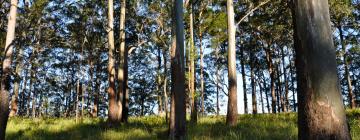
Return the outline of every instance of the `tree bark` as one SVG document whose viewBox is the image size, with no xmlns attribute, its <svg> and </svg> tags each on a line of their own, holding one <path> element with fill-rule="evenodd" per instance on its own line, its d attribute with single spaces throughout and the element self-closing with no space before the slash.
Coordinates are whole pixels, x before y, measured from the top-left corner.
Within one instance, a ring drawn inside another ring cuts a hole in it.
<svg viewBox="0 0 360 140">
<path fill-rule="evenodd" d="M 266 49 L 266 57 L 268 65 L 268 69 L 270 74 L 270 81 L 271 79 L 270 83 L 271 97 L 272 101 L 271 99 L 272 105 L 271 103 L 272 113 L 276 113 L 276 104 L 277 100 L 275 94 L 275 83 L 274 85 L 275 79 L 275 73 L 273 67 L 272 57 L 270 45 L 269 48 Z"/>
<path fill-rule="evenodd" d="M 241 72 L 243 85 L 244 99 L 244 110 L 245 114 L 248 114 L 248 108 L 247 93 L 247 89 L 246 74 L 244 60 L 245 62 L 244 51 L 244 46 L 243 46 L 241 47 L 240 48 L 240 56 Z"/>
<path fill-rule="evenodd" d="M 197 99 L 195 93 L 196 88 L 195 87 L 195 77 L 196 79 L 195 72 L 195 62 L 196 50 L 194 42 L 194 25 L 193 18 L 194 20 L 193 13 L 193 5 L 191 1 L 190 3 L 190 16 L 189 14 L 190 20 L 190 55 L 190 71 L 191 69 L 190 74 L 191 77 L 189 82 L 191 89 L 190 87 L 191 103 L 191 121 L 192 123 L 196 123 L 197 121 L 197 105 L 196 101 Z"/>
<path fill-rule="evenodd" d="M 114 125 L 119 122 L 119 105 L 117 101 L 117 95 L 115 89 L 115 69 L 114 52 L 115 48 L 114 43 L 114 28 L 113 21 L 114 23 L 113 10 L 113 0 L 108 0 L 108 28 L 109 26 L 108 35 L 108 46 L 109 44 L 108 53 L 108 82 L 109 80 L 108 95 L 109 104 L 108 115 L 108 119 L 109 125 Z"/>
<path fill-rule="evenodd" d="M 167 51 L 163 50 L 163 64 L 164 70 L 163 85 L 164 102 L 165 118 L 166 123 L 168 123 L 168 97 L 167 90 L 168 92 L 167 85 L 167 65 L 166 52 Z"/>
<path fill-rule="evenodd" d="M 157 85 L 156 89 L 158 96 L 157 94 L 158 104 L 158 115 L 160 116 L 164 116 L 163 105 L 162 87 L 161 68 L 161 50 L 159 45 L 157 48 L 157 58 L 158 62 L 157 77 L 156 76 L 157 81 Z"/>
<path fill-rule="evenodd" d="M 118 119 L 123 121 L 124 122 L 125 120 L 121 118 L 126 114 L 122 114 L 126 111 L 124 109 L 126 98 L 125 100 L 126 84 L 126 79 L 125 70 L 127 66 L 126 64 L 125 66 L 127 55 L 127 49 L 125 39 L 126 39 L 125 32 L 126 11 L 126 0 L 121 0 L 120 7 L 120 31 L 120 38 L 119 59 L 118 76 L 117 74 L 118 78 L 117 102 L 119 111 L 118 118 Z"/>
<path fill-rule="evenodd" d="M 171 87 L 172 93 L 172 102 L 174 113 L 175 114 L 171 113 L 171 121 L 174 121 L 173 126 L 170 122 L 170 139 L 185 139 L 186 131 L 186 112 L 185 107 L 186 109 L 185 102 L 185 76 L 184 53 L 184 34 L 183 11 L 183 0 L 174 0 L 174 17 L 175 19 L 173 24 L 175 28 L 173 35 L 173 41 L 176 45 L 173 44 L 171 51 L 171 73 L 172 83 Z"/>
<path fill-rule="evenodd" d="M 199 32 L 199 40 L 200 56 L 200 80 L 201 84 L 200 88 L 201 96 L 201 114 L 204 115 L 205 115 L 205 104 L 204 99 L 205 101 L 204 96 L 204 63 L 203 56 L 204 58 L 203 52 L 202 39 L 203 35 L 202 32 L 201 23 L 200 21 L 199 23 L 199 30 L 198 28 Z M 202 9 L 199 14 L 199 19 L 201 22 L 202 17 L 202 11 L 203 13 Z"/>
<path fill-rule="evenodd" d="M 219 96 L 219 88 L 220 76 L 219 78 L 220 74 L 219 66 L 218 62 L 219 58 L 219 50 L 217 47 L 215 51 L 216 55 L 215 53 L 216 57 L 216 65 L 217 63 L 216 68 L 216 110 L 217 108 L 216 113 L 216 115 L 219 116 L 220 109 Z"/>
<path fill-rule="evenodd" d="M 257 104 L 256 89 L 256 85 L 254 71 L 254 62 L 255 64 L 254 60 L 255 60 L 253 56 L 254 50 L 255 49 L 250 49 L 250 61 L 251 59 L 250 66 L 250 70 L 251 76 L 250 74 L 251 82 L 252 98 L 252 114 L 257 114 Z"/>
<path fill-rule="evenodd" d="M 288 96 L 288 92 L 289 90 L 288 85 L 287 70 L 285 63 L 285 59 L 284 46 L 281 50 L 282 61 L 283 69 L 284 82 L 285 86 L 284 102 L 284 108 L 285 106 L 284 111 L 287 112 L 288 112 L 289 105 Z"/>
<path fill-rule="evenodd" d="M 19 90 L 21 81 L 21 73 L 23 65 L 23 57 L 24 53 L 23 48 L 19 48 L 19 51 L 17 59 L 17 65 L 15 71 L 14 90 L 14 94 L 11 101 L 11 110 L 9 116 L 10 117 L 12 117 L 16 115 L 18 111 Z"/>
<path fill-rule="evenodd" d="M 227 4 L 228 34 L 228 45 L 229 43 L 228 52 L 228 83 L 229 81 L 228 106 L 227 117 L 226 121 L 227 125 L 232 126 L 236 125 L 237 121 L 237 117 L 238 113 L 237 108 L 237 86 L 236 65 L 236 57 L 235 34 L 235 30 L 234 13 L 233 0 L 227 0 Z"/>
<path fill-rule="evenodd" d="M 295 0 L 295 21 L 296 26 L 295 30 L 296 55 L 296 64 L 298 80 L 298 90 L 299 110 L 298 123 L 299 131 L 298 136 L 299 140 L 330 139 L 337 140 L 349 140 L 351 139 L 346 119 L 344 107 L 339 85 L 337 73 L 336 55 L 332 37 L 332 33 L 330 25 L 330 21 L 328 1 L 326 0 Z"/>
<path fill-rule="evenodd" d="M 16 0 L 11 0 L 10 12 L 9 14 L 8 23 L 7 30 L 8 28 L 6 39 L 4 53 L 5 51 L 5 58 L 3 59 L 2 68 L 1 84 L 0 103 L 0 139 L 5 139 L 6 126 L 7 124 L 9 112 L 9 102 L 8 98 L 9 98 L 10 83 L 11 73 L 12 73 L 11 66 L 13 51 L 14 42 L 15 34 L 16 21 L 17 11 L 17 7 L 18 1 Z"/>
</svg>

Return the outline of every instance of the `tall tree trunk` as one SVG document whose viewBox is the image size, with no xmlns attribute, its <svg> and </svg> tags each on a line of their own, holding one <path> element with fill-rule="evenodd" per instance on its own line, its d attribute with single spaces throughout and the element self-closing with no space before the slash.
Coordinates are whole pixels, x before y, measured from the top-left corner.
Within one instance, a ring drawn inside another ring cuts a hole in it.
<svg viewBox="0 0 360 140">
<path fill-rule="evenodd" d="M 33 88 L 33 82 L 32 78 L 33 80 L 32 74 L 33 76 L 33 72 L 30 67 L 30 76 L 28 77 L 30 77 L 29 81 L 30 79 L 29 84 L 29 90 L 27 98 L 27 109 L 26 116 L 30 117 L 30 107 L 31 95 L 33 91 L 32 92 Z M 32 59 L 29 60 L 32 61 Z"/>
<path fill-rule="evenodd" d="M 124 99 L 126 90 L 125 81 L 125 72 L 125 59 L 127 52 L 125 39 L 126 39 L 125 33 L 125 28 L 126 8 L 126 0 L 121 0 L 120 7 L 120 32 L 120 38 L 119 59 L 118 75 L 117 74 L 118 82 L 117 98 L 118 112 L 118 120 L 122 120 L 124 109 Z"/>
<path fill-rule="evenodd" d="M 194 20 L 193 13 L 193 5 L 191 1 L 190 4 L 190 41 L 190 66 L 191 72 L 190 70 L 191 76 L 189 83 L 191 84 L 190 94 L 191 96 L 191 121 L 192 123 L 196 123 L 197 121 L 197 102 L 196 104 L 197 99 L 195 93 L 196 88 L 195 87 L 196 76 L 195 75 L 195 64 L 196 50 L 194 42 L 194 25 L 193 18 Z"/>
<path fill-rule="evenodd" d="M 218 62 L 219 58 L 219 50 L 217 47 L 215 51 L 216 55 L 215 53 L 216 57 L 216 110 L 217 108 L 216 113 L 216 115 L 219 116 L 220 109 L 219 96 L 219 90 L 220 86 L 219 88 L 220 76 L 219 78 L 220 74 L 219 66 Z"/>
<path fill-rule="evenodd" d="M 262 113 L 265 113 L 264 104 L 263 95 L 263 91 L 267 91 L 266 90 L 265 88 L 264 90 L 261 84 L 261 81 L 259 81 L 261 80 L 257 81 L 257 83 L 259 87 L 260 93 L 259 91 L 260 95 L 260 99 L 261 105 Z"/>
<path fill-rule="evenodd" d="M 82 89 L 80 81 L 78 79 L 77 84 L 76 95 L 75 110 L 75 116 L 76 122 L 79 122 L 79 117 L 80 119 L 79 115 L 80 117 L 79 112 L 79 108 L 78 110 L 79 106 L 79 97 L 82 95 L 80 95 L 82 91 Z"/>
<path fill-rule="evenodd" d="M 199 32 L 199 40 L 200 56 L 200 81 L 201 87 L 200 85 L 201 99 L 201 114 L 204 115 L 205 115 L 205 104 L 204 99 L 205 101 L 204 96 L 204 66 L 203 62 L 204 64 L 203 56 L 204 58 L 203 54 L 202 37 L 203 37 L 201 23 L 200 21 L 199 23 L 199 30 L 198 28 Z M 202 11 L 203 13 L 202 9 L 199 14 L 199 19 L 201 22 L 202 17 Z"/>
<path fill-rule="evenodd" d="M 293 104 L 293 108 L 296 113 L 297 110 L 296 100 L 295 97 L 296 97 L 295 92 L 295 82 L 294 84 L 295 79 L 293 75 L 294 71 L 293 70 L 293 66 L 294 66 L 292 61 L 291 60 L 289 65 L 290 65 L 290 70 L 291 80 L 292 90 L 291 88 L 292 92 L 292 96 L 293 96 L 292 100 Z M 288 59 L 290 60 L 292 59 Z"/>
<path fill-rule="evenodd" d="M 9 102 L 8 98 L 9 98 L 10 83 L 11 73 L 12 73 L 11 66 L 13 50 L 15 34 L 16 21 L 17 11 L 17 7 L 18 1 L 16 0 L 11 0 L 10 13 L 9 12 L 8 24 L 7 29 L 8 29 L 7 33 L 5 46 L 4 50 L 5 54 L 5 58 L 3 59 L 2 68 L 1 84 L 0 103 L 0 139 L 5 139 L 5 135 L 6 127 L 8 119 L 9 111 Z"/>
<path fill-rule="evenodd" d="M 185 102 L 185 76 L 184 53 L 184 34 L 183 11 L 183 0 L 174 0 L 174 16 L 175 20 L 174 21 L 175 29 L 173 33 L 173 43 L 176 43 L 176 45 L 173 45 L 171 49 L 171 73 L 172 83 L 171 88 L 172 96 L 172 102 L 174 113 L 175 114 L 171 113 L 171 121 L 174 121 L 173 126 L 170 122 L 170 139 L 185 139 L 186 131 L 186 112 L 185 107 L 186 109 Z"/>
<path fill-rule="evenodd" d="M 267 85 L 264 73 L 262 71 L 262 77 L 264 78 L 263 83 L 264 90 L 265 92 L 265 96 L 267 104 L 267 110 L 269 114 L 271 111 L 270 106 L 267 89 Z"/>
<path fill-rule="evenodd" d="M 168 122 L 168 97 L 167 90 L 168 92 L 167 87 L 167 65 L 166 52 L 167 51 L 163 50 L 163 64 L 164 70 L 163 85 L 164 102 L 165 117 L 166 118 L 165 120 L 167 124 Z"/>
<path fill-rule="evenodd" d="M 228 107 L 226 123 L 231 126 L 234 126 L 237 122 L 237 117 L 238 113 L 237 108 L 237 86 L 236 65 L 236 57 L 235 34 L 235 30 L 234 13 L 233 0 L 227 0 L 227 4 L 228 34 L 228 45 L 229 43 L 228 50 L 228 80 L 229 84 L 228 103 Z"/>
<path fill-rule="evenodd" d="M 288 112 L 289 103 L 288 98 L 288 92 L 289 90 L 288 85 L 287 70 L 285 63 L 285 57 L 284 48 L 285 48 L 284 46 L 281 50 L 282 62 L 283 68 L 283 72 L 285 88 L 284 91 L 285 89 L 284 100 L 284 105 L 285 103 L 284 108 L 285 106 L 284 111 L 287 112 Z"/>
<path fill-rule="evenodd" d="M 267 46 L 270 48 L 266 48 L 266 57 L 268 65 L 268 69 L 270 74 L 270 81 L 271 79 L 270 83 L 271 97 L 272 101 L 271 99 L 272 105 L 271 103 L 272 113 L 276 113 L 276 104 L 277 100 L 275 94 L 275 83 L 274 85 L 275 79 L 275 73 L 273 67 L 272 56 L 270 55 L 272 55 L 270 46 Z"/>
<path fill-rule="evenodd" d="M 280 67 L 280 63 L 281 62 L 277 63 L 276 67 L 277 79 L 278 96 L 279 98 L 277 99 L 281 99 L 278 101 L 280 101 L 279 106 L 280 108 L 278 109 L 279 113 L 281 110 L 281 112 L 285 112 L 285 106 L 284 95 L 282 89 L 282 84 L 283 84 L 281 80 L 281 72 Z"/>
<path fill-rule="evenodd" d="M 246 76 L 245 65 L 244 63 L 246 58 L 244 56 L 244 46 L 241 46 L 240 49 L 240 56 L 241 72 L 243 85 L 244 99 L 244 110 L 245 114 L 248 114 L 248 107 L 247 94 L 247 90 L 246 85 L 247 87 Z"/>
<path fill-rule="evenodd" d="M 345 73 L 344 74 L 344 78 L 346 78 L 348 93 L 349 106 L 353 109 L 356 107 L 355 98 L 352 89 L 352 87 L 349 69 L 349 62 L 347 60 L 346 46 L 344 41 L 344 37 L 342 27 L 340 22 L 337 24 L 339 24 L 338 27 L 339 33 L 342 49 L 342 53 L 344 64 Z"/>
<path fill-rule="evenodd" d="M 295 0 L 295 21 L 296 64 L 298 80 L 298 92 L 299 110 L 298 123 L 299 131 L 298 136 L 299 140 L 329 139 L 338 140 L 349 140 L 351 139 L 346 119 L 344 107 L 339 85 L 337 73 L 337 69 L 335 49 L 333 44 L 332 35 L 330 24 L 329 8 L 327 0 Z"/>
<path fill-rule="evenodd" d="M 23 57 L 24 53 L 23 48 L 19 48 L 19 51 L 17 59 L 17 64 L 15 72 L 16 75 L 14 76 L 15 78 L 14 83 L 14 94 L 11 101 L 11 110 L 9 116 L 10 117 L 11 117 L 15 116 L 18 111 L 18 101 L 19 91 L 21 80 L 21 73 L 23 65 Z"/>
<path fill-rule="evenodd" d="M 122 107 L 123 105 L 122 114 L 122 118 L 121 116 L 122 122 L 128 123 L 126 122 L 128 122 L 129 110 L 129 94 L 128 77 L 128 51 L 125 51 L 124 60 L 124 84 L 123 82 L 124 86 L 123 91 L 124 89 L 123 94 L 124 94 L 123 96 Z M 126 46 L 125 50 L 128 50 Z"/>
<path fill-rule="evenodd" d="M 115 69 L 114 52 L 115 48 L 114 43 L 114 28 L 113 21 L 114 23 L 113 10 L 113 0 L 108 0 L 108 24 L 109 28 L 108 33 L 108 43 L 109 47 L 108 51 L 108 76 L 109 80 L 108 95 L 109 104 L 108 115 L 108 119 L 109 125 L 115 125 L 118 121 L 119 123 L 119 105 L 117 101 L 117 95 L 115 89 Z"/>
<path fill-rule="evenodd" d="M 157 49 L 158 68 L 157 71 L 157 85 L 156 90 L 158 94 L 157 96 L 158 102 L 158 114 L 159 116 L 163 116 L 164 115 L 163 106 L 163 101 L 162 90 L 161 86 L 162 88 L 161 69 L 161 50 L 159 46 Z"/>
<path fill-rule="evenodd" d="M 21 96 L 20 95 L 21 99 L 20 103 L 19 107 L 20 106 L 19 110 L 20 116 L 25 116 L 26 114 L 25 115 L 26 111 L 26 90 L 28 70 L 26 68 L 25 70 L 24 79 L 22 83 Z"/>
<path fill-rule="evenodd" d="M 34 81 L 36 77 L 35 74 L 35 70 L 37 69 L 33 67 L 35 67 L 33 63 L 32 69 L 31 72 L 32 70 L 31 76 L 31 80 L 30 80 L 32 84 L 30 86 L 33 88 L 32 93 L 32 117 L 35 118 L 36 116 L 36 97 L 37 93 L 36 95 L 35 84 L 34 86 L 35 81 Z"/>
<path fill-rule="evenodd" d="M 250 49 L 250 58 L 252 61 L 250 63 L 251 81 L 252 97 L 252 114 L 257 114 L 257 104 L 256 89 L 256 85 L 254 71 L 254 64 L 255 66 L 254 62 L 255 64 L 254 59 L 255 61 L 253 54 L 254 49 Z"/>
<path fill-rule="evenodd" d="M 99 64 L 100 66 L 99 62 L 96 67 L 96 79 L 94 91 L 95 95 L 94 96 L 94 103 L 93 107 L 95 108 L 93 108 L 92 117 L 96 117 L 98 116 L 99 104 L 100 87 L 100 68 Z"/>
</svg>

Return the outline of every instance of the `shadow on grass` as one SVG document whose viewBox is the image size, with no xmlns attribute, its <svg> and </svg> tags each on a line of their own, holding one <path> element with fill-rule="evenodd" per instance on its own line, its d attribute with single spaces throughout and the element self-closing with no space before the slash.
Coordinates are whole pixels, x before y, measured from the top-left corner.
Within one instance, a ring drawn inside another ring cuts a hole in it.
<svg viewBox="0 0 360 140">
<path fill-rule="evenodd" d="M 9 140 L 105 140 L 116 139 L 137 140 L 160 139 L 167 139 L 165 129 L 162 129 L 160 124 L 157 126 L 151 126 L 145 123 L 138 122 L 134 122 L 126 124 L 119 124 L 119 127 L 112 128 L 108 128 L 106 122 L 97 122 L 95 123 L 81 123 L 75 124 L 70 127 L 63 128 L 59 129 L 53 129 L 50 127 L 41 128 L 37 128 L 37 126 L 32 126 L 16 131 L 7 132 L 6 138 Z M 57 124 L 53 122 L 49 122 L 49 124 L 56 125 L 60 125 L 62 124 Z"/>
</svg>

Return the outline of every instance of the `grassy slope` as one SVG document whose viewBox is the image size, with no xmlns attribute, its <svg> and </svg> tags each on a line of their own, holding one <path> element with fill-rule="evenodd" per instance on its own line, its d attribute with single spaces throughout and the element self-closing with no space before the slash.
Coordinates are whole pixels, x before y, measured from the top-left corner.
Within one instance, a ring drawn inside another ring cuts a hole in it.
<svg viewBox="0 0 360 140">
<path fill-rule="evenodd" d="M 155 117 L 145 117 L 141 118 L 131 118 L 128 125 L 122 125 L 117 128 L 110 129 L 105 127 L 104 120 L 98 119 L 84 119 L 82 123 L 76 124 L 74 119 L 35 119 L 13 118 L 9 121 L 7 132 L 7 139 L 11 140 L 15 139 L 26 140 L 78 140 L 82 139 L 91 140 L 97 140 L 106 139 L 104 140 L 119 139 L 129 140 L 138 139 L 167 139 L 166 134 L 167 126 L 165 123 L 163 118 Z M 234 127 L 227 127 L 225 124 L 225 117 L 208 117 L 200 119 L 197 125 L 188 124 L 188 139 L 202 140 L 211 139 L 249 139 L 253 140 L 262 139 L 280 140 L 291 139 L 297 139 L 297 133 L 296 114 L 290 113 L 292 114 L 264 115 L 240 115 L 238 125 Z M 348 111 L 349 124 L 351 125 L 351 133 L 354 140 L 360 140 L 360 110 Z"/>
</svg>

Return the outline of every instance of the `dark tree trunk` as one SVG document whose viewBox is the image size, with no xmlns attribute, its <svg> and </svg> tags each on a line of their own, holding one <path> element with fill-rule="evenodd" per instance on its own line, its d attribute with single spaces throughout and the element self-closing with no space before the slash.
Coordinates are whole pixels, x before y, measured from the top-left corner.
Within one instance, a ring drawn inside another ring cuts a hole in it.
<svg viewBox="0 0 360 140">
<path fill-rule="evenodd" d="M 173 34 L 172 32 L 173 37 L 172 42 L 173 40 L 173 45 L 171 49 L 171 78 L 172 84 L 171 82 L 172 106 L 170 124 L 170 139 L 185 139 L 186 131 L 186 117 L 185 94 L 185 76 L 184 53 L 184 34 L 183 11 L 183 0 L 174 0 L 174 13 L 173 17 L 175 18 L 173 26 Z"/>
<path fill-rule="evenodd" d="M 246 85 L 247 87 L 246 77 L 245 72 L 246 74 L 245 67 L 245 63 L 244 65 L 245 60 L 244 53 L 244 46 L 243 46 L 241 47 L 240 48 L 240 54 L 241 72 L 243 85 L 244 99 L 244 108 L 245 114 L 248 114 L 248 109 L 247 94 L 247 90 Z"/>
<path fill-rule="evenodd" d="M 336 56 L 335 49 L 333 44 L 332 35 L 330 24 L 329 8 L 327 0 L 295 0 L 295 23 L 296 63 L 298 81 L 298 90 L 299 110 L 298 123 L 299 131 L 298 136 L 300 140 L 330 139 L 335 140 L 350 140 L 349 128 L 347 124 L 343 102 L 340 90 L 337 72 Z"/>
<path fill-rule="evenodd" d="M 273 67 L 272 58 L 271 54 L 272 55 L 270 46 L 267 46 L 270 48 L 266 48 L 266 57 L 268 65 L 268 67 L 270 75 L 270 81 L 271 79 L 270 84 L 271 96 L 272 102 L 271 106 L 272 110 L 272 113 L 276 113 L 276 101 L 277 103 L 275 92 L 275 83 L 274 85 L 275 79 L 275 73 Z"/>
<path fill-rule="evenodd" d="M 250 49 L 250 60 L 251 60 L 250 64 L 250 68 L 251 76 L 250 74 L 251 79 L 251 83 L 252 95 L 252 114 L 257 114 L 257 104 L 256 89 L 255 76 L 254 71 L 254 67 L 255 63 L 254 65 L 255 61 L 254 63 L 255 60 L 253 56 L 254 50 L 255 49 Z"/>
</svg>

